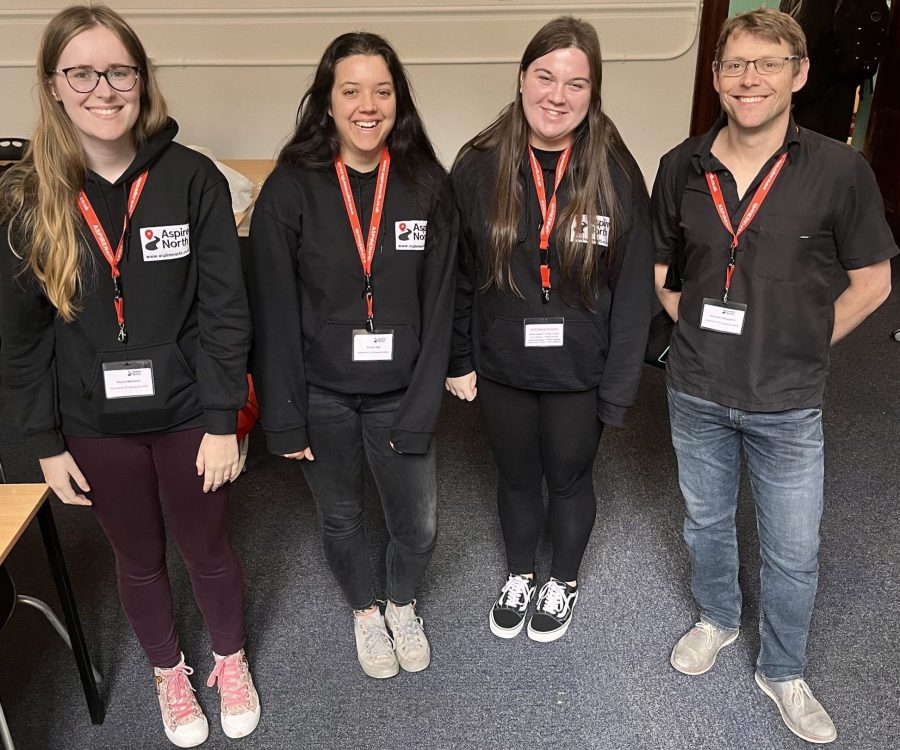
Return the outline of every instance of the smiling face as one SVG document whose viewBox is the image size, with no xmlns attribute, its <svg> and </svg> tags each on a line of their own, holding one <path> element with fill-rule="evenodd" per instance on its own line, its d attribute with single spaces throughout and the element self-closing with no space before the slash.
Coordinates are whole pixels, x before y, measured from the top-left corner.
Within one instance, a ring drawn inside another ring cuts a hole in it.
<svg viewBox="0 0 900 750">
<path fill-rule="evenodd" d="M 355 55 L 340 59 L 335 66 L 335 74 L 328 113 L 333 118 L 340 141 L 341 156 L 347 165 L 359 171 L 369 171 L 377 166 L 381 151 L 394 125 L 396 117 L 396 100 L 393 81 L 385 60 L 379 55 Z"/>
<path fill-rule="evenodd" d="M 560 48 L 534 60 L 520 75 L 520 89 L 524 114 L 530 130 L 529 143 L 538 148 L 548 150 L 561 150 L 571 145 L 574 132 L 587 115 L 591 100 L 590 69 L 588 59 L 584 52 L 576 48 Z"/>
<path fill-rule="evenodd" d="M 75 92 L 62 74 L 52 74 L 50 80 L 51 94 L 60 102 L 75 127 L 84 148 L 88 164 L 92 166 L 95 154 L 121 153 L 127 155 L 134 151 L 133 129 L 140 111 L 141 77 L 131 91 L 121 92 L 111 88 L 105 78 L 100 79 L 95 90 L 87 94 Z M 137 66 L 119 37 L 107 27 L 98 25 L 79 33 L 65 46 L 56 64 L 56 70 L 82 66 L 103 72 L 115 65 Z"/>
<path fill-rule="evenodd" d="M 714 86 L 720 97 L 720 103 L 728 118 L 729 127 L 748 134 L 784 133 L 789 119 L 792 94 L 800 89 L 806 82 L 809 65 L 808 59 L 802 59 L 797 75 L 793 63 L 787 62 L 779 73 L 772 75 L 760 75 L 754 65 L 749 65 L 743 75 L 735 77 L 724 77 L 713 71 Z M 766 57 L 788 57 L 794 53 L 785 41 L 774 42 L 748 33 L 734 33 L 726 42 L 721 55 L 721 60 L 754 60 Z"/>
</svg>

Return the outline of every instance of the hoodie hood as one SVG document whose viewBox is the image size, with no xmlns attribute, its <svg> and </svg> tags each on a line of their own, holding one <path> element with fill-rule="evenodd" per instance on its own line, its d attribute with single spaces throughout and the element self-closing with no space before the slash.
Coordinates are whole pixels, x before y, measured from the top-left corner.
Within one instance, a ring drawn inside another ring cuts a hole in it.
<svg viewBox="0 0 900 750">
<path fill-rule="evenodd" d="M 131 183 L 137 175 L 153 164 L 174 139 L 178 131 L 178 125 L 174 119 L 168 118 L 164 126 L 147 141 L 139 145 L 136 155 L 130 166 L 123 173 L 112 185 L 117 186 Z M 101 179 L 88 169 L 88 181 Z"/>
</svg>

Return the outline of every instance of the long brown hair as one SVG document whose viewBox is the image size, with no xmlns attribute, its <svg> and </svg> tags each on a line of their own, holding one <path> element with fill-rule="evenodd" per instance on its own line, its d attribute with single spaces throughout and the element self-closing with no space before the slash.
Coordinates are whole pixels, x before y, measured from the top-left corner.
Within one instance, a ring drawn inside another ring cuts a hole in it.
<svg viewBox="0 0 900 750">
<path fill-rule="evenodd" d="M 646 186 L 616 127 L 603 111 L 601 97 L 602 67 L 599 39 L 593 27 L 583 20 L 565 15 L 550 21 L 539 30 L 526 47 L 519 66 L 519 80 L 535 60 L 558 49 L 577 48 L 587 56 L 590 74 L 590 102 L 587 115 L 574 132 L 569 170 L 571 193 L 567 204 L 561 208 L 555 231 L 561 281 L 577 280 L 582 304 L 591 309 L 601 283 L 615 268 L 615 241 L 621 220 L 620 203 L 611 178 L 610 161 L 615 160 L 631 179 L 633 189 L 646 195 Z M 496 150 L 494 194 L 489 231 L 488 285 L 508 289 L 521 296 L 512 274 L 511 258 L 517 244 L 517 227 L 523 208 L 523 191 L 518 176 L 529 142 L 529 128 L 522 105 L 522 93 L 518 91 L 515 100 L 506 107 L 495 121 L 464 145 L 456 162 L 471 150 Z M 595 216 L 602 213 L 610 217 L 609 246 L 605 249 L 591 237 L 589 242 L 574 242 L 567 229 L 576 216 Z"/>
<path fill-rule="evenodd" d="M 73 321 L 79 309 L 78 298 L 82 285 L 82 255 L 85 249 L 78 230 L 80 219 L 75 207 L 76 196 L 82 188 L 86 175 L 85 155 L 76 129 L 59 101 L 52 96 L 51 75 L 66 45 L 77 35 L 96 26 L 103 26 L 115 33 L 139 69 L 140 101 L 139 115 L 133 130 L 136 145 L 142 144 L 163 128 L 167 120 L 167 108 L 159 89 L 152 66 L 138 37 L 122 17 L 104 5 L 81 5 L 63 9 L 50 20 L 42 35 L 37 62 L 39 115 L 25 158 L 0 178 L 0 224 L 6 224 L 10 246 L 24 261 L 63 320 Z"/>
</svg>

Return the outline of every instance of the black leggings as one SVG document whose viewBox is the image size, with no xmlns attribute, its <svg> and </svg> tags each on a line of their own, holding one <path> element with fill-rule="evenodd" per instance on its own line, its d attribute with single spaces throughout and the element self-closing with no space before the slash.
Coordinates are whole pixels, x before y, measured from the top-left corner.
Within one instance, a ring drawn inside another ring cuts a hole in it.
<svg viewBox="0 0 900 750">
<path fill-rule="evenodd" d="M 551 576 L 564 581 L 575 581 L 594 523 L 597 508 L 591 473 L 603 427 L 597 415 L 597 391 L 561 392 L 533 391 L 509 387 L 479 376 L 478 398 L 498 469 L 498 510 L 507 551 L 507 560 L 510 573 L 533 573 L 535 552 L 543 526 L 542 480 L 547 479 L 552 547 Z"/>
</svg>

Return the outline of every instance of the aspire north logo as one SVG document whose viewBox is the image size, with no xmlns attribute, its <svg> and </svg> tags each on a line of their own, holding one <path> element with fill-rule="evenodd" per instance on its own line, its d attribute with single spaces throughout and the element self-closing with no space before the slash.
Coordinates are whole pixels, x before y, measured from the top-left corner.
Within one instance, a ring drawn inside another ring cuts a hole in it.
<svg viewBox="0 0 900 750">
<path fill-rule="evenodd" d="M 144 261 L 150 262 L 168 260 L 184 257 L 190 254 L 190 228 L 188 224 L 182 224 L 141 228 L 141 232 L 144 239 L 142 243 Z"/>
<path fill-rule="evenodd" d="M 395 245 L 397 250 L 418 251 L 424 250 L 425 242 L 427 231 L 427 221 L 421 220 L 405 220 L 395 222 Z"/>
</svg>

